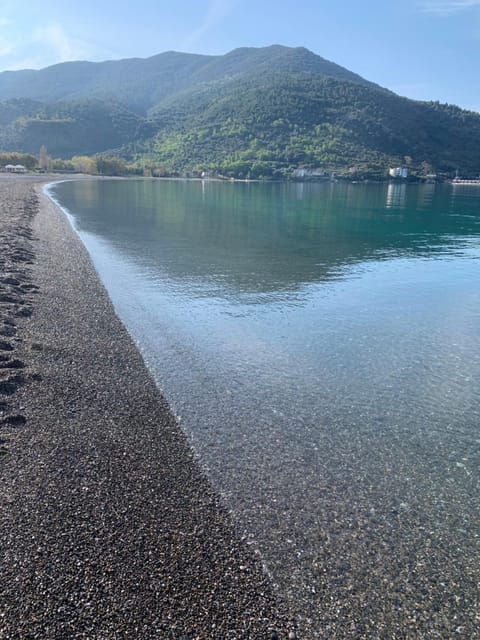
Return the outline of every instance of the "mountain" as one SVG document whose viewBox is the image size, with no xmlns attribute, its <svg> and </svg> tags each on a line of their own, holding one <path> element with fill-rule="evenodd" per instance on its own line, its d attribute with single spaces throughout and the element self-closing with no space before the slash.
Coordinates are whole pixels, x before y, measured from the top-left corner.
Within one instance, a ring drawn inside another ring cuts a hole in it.
<svg viewBox="0 0 480 640">
<path fill-rule="evenodd" d="M 71 62 L 59 64 L 37 71 L 28 70 L 0 73 L 0 101 L 15 98 L 26 98 L 43 102 L 52 102 L 88 99 L 93 98 L 121 102 L 131 109 L 145 113 L 164 99 L 182 90 L 234 76 L 238 77 L 252 72 L 268 74 L 276 69 L 283 72 L 295 73 L 307 71 L 313 75 L 325 76 L 365 84 L 369 84 L 359 76 L 302 48 L 296 49 L 275 45 L 270 47 L 237 49 L 223 56 L 211 56 L 172 52 L 167 52 L 145 59 L 130 59 L 97 63 L 87 62 Z"/>
<path fill-rule="evenodd" d="M 98 63 L 84 62 L 63 63 L 38 71 L 0 72 L 0 150 L 37 153 L 43 143 L 51 155 L 65 158 L 83 154 L 116 154 L 141 165 L 148 162 L 164 173 L 211 170 L 239 176 L 262 177 L 286 177 L 300 167 L 364 176 L 384 176 L 389 165 L 408 164 L 413 174 L 435 172 L 447 177 L 459 169 L 463 175 L 477 175 L 480 170 L 480 115 L 449 105 L 413 101 L 401 97 L 303 48 L 290 48 L 277 45 L 263 48 L 240 48 L 220 57 L 168 52 L 146 59 L 131 59 Z"/>
</svg>

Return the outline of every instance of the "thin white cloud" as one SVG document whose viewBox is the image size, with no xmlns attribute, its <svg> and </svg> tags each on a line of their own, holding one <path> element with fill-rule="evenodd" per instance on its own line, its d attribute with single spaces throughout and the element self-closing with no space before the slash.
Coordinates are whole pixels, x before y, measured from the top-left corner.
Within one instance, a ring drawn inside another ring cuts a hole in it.
<svg viewBox="0 0 480 640">
<path fill-rule="evenodd" d="M 92 53 L 88 44 L 77 38 L 70 36 L 61 24 L 55 23 L 37 29 L 33 35 L 33 42 L 37 44 L 43 51 L 43 57 L 47 52 L 47 56 L 56 62 L 61 62 L 88 58 Z"/>
<path fill-rule="evenodd" d="M 50 65 L 68 61 L 89 60 L 101 60 L 118 57 L 115 52 L 108 51 L 102 46 L 95 43 L 70 34 L 60 23 L 53 23 L 37 27 L 30 34 L 24 34 L 23 41 L 3 39 L 0 30 L 0 56 L 5 57 L 5 68 L 12 70 L 45 68 Z"/>
<path fill-rule="evenodd" d="M 422 3 L 421 8 L 423 12 L 434 14 L 441 16 L 449 16 L 470 9 L 477 7 L 480 7 L 480 0 L 428 0 Z"/>
<path fill-rule="evenodd" d="M 77 38 L 70 36 L 60 23 L 53 23 L 48 25 L 38 27 L 33 32 L 25 33 L 21 41 L 17 38 L 7 39 L 0 31 L 0 54 L 5 60 L 5 68 L 13 71 L 23 69 L 36 69 L 62 62 L 83 59 L 91 59 L 96 52 L 89 44 Z"/>
<path fill-rule="evenodd" d="M 226 18 L 239 3 L 241 0 L 211 0 L 204 15 L 203 19 L 196 30 L 183 42 L 182 47 L 183 49 L 187 49 L 198 42 L 203 37 Z"/>
</svg>

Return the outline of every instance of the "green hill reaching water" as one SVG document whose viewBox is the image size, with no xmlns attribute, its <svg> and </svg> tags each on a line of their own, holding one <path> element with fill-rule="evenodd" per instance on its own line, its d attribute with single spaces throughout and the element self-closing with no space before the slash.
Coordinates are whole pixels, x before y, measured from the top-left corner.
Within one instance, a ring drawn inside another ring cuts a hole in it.
<svg viewBox="0 0 480 640">
<path fill-rule="evenodd" d="M 76 155 L 115 154 L 140 164 L 150 162 L 163 172 L 214 171 L 239 177 L 288 178 L 298 167 L 355 176 L 383 177 L 389 166 L 408 165 L 412 174 L 437 173 L 445 177 L 454 175 L 457 169 L 465 176 L 476 176 L 480 171 L 480 115 L 454 106 L 413 101 L 399 96 L 303 48 L 274 47 L 237 49 L 221 57 L 167 52 L 148 59 L 132 59 L 99 63 L 80 62 L 64 63 L 43 70 L 0 73 L 0 150 L 37 153 L 43 143 L 52 156 L 66 158 Z"/>
</svg>

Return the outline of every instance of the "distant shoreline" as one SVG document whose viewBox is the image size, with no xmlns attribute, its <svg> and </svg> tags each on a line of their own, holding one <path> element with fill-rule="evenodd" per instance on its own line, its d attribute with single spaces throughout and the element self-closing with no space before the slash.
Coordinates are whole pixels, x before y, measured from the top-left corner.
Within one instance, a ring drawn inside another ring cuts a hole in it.
<svg viewBox="0 0 480 640">
<path fill-rule="evenodd" d="M 25 172 L 16 174 L 0 172 L 0 177 L 18 178 L 26 180 L 31 179 L 35 181 L 47 183 L 65 180 L 81 180 L 88 179 L 111 180 L 137 180 L 182 181 L 225 183 L 256 184 L 326 184 L 330 183 L 347 184 L 396 184 L 400 185 L 419 184 L 449 184 L 480 185 L 480 179 L 426 179 L 397 178 L 385 177 L 385 179 L 358 179 L 339 177 L 323 177 L 303 179 L 293 178 L 286 180 L 269 180 L 217 177 L 177 176 L 157 176 L 123 175 L 114 176 L 95 174 L 71 173 L 66 172 L 46 174 L 37 172 Z"/>
</svg>

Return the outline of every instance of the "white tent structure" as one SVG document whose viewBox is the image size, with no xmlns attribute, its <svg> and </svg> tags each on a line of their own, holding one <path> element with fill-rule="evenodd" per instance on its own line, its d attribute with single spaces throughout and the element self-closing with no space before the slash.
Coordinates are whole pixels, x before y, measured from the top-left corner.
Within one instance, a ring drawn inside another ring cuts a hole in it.
<svg viewBox="0 0 480 640">
<path fill-rule="evenodd" d="M 3 169 L 4 171 L 9 172 L 18 173 L 25 172 L 26 170 L 25 166 L 20 164 L 16 165 L 8 164 Z"/>
</svg>

